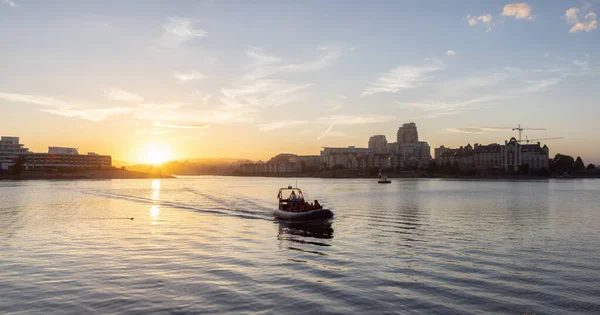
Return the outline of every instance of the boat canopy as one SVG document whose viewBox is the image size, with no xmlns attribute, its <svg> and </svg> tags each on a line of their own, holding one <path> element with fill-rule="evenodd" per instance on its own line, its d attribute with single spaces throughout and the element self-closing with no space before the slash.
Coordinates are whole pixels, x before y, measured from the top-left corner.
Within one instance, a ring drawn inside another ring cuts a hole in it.
<svg viewBox="0 0 600 315">
<path fill-rule="evenodd" d="M 279 191 L 277 198 L 280 200 L 284 199 L 287 200 L 292 193 L 293 192 L 299 198 L 304 198 L 302 191 L 298 188 L 293 188 L 290 186 L 286 187 L 288 188 L 280 188 Z"/>
</svg>

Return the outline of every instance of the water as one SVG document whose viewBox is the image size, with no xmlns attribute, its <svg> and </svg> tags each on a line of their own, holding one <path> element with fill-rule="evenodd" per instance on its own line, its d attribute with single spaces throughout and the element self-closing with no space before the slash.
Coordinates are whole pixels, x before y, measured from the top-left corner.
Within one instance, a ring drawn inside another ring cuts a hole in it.
<svg viewBox="0 0 600 315">
<path fill-rule="evenodd" d="M 21 313 L 211 313 L 307 314 L 324 313 L 382 314 L 386 313 L 429 314 L 535 313 L 539 314 L 600 313 L 600 227 L 600 180 L 502 181 L 396 180 L 385 186 L 366 179 L 299 179 L 305 194 L 331 208 L 337 214 L 331 225 L 296 226 L 272 220 L 278 188 L 296 181 L 292 179 L 243 178 L 210 176 L 160 180 L 61 181 L 0 182 L 0 314 Z"/>
</svg>

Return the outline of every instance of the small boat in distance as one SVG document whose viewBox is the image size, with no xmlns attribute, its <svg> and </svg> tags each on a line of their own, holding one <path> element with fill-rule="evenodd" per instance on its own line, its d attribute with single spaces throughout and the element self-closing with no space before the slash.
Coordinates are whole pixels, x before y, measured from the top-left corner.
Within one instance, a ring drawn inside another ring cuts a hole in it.
<svg viewBox="0 0 600 315">
<path fill-rule="evenodd" d="M 302 189 L 289 187 L 279 189 L 278 197 L 278 209 L 274 211 L 273 215 L 279 219 L 296 222 L 319 221 L 325 221 L 331 219 L 333 216 L 333 212 L 328 209 L 323 209 L 316 199 L 314 204 L 310 204 L 304 200 L 304 196 L 301 190 Z"/>
<path fill-rule="evenodd" d="M 379 178 L 378 183 L 383 184 L 387 184 L 391 183 L 391 180 L 388 179 L 387 176 L 383 175 L 382 174 L 380 169 L 378 176 Z"/>
</svg>

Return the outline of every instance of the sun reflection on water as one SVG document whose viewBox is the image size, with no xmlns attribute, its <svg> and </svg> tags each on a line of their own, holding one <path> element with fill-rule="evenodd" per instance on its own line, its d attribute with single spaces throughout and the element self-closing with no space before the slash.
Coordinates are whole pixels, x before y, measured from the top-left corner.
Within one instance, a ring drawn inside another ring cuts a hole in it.
<svg viewBox="0 0 600 315">
<path fill-rule="evenodd" d="M 157 205 L 153 205 L 150 210 L 150 214 L 153 218 L 155 220 L 157 219 L 160 213 L 160 210 L 158 206 Z"/>
</svg>

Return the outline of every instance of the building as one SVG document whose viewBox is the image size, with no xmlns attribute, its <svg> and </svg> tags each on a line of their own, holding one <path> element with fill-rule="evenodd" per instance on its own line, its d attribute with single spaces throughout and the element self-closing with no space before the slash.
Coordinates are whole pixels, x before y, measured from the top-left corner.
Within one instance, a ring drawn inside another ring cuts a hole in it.
<svg viewBox="0 0 600 315">
<path fill-rule="evenodd" d="M 442 146 L 436 149 L 436 162 L 440 165 L 459 165 L 461 170 L 475 170 L 482 172 L 495 170 L 497 171 L 516 172 L 526 165 L 528 170 L 534 170 L 549 169 L 549 148 L 545 145 L 542 147 L 540 143 L 532 144 L 521 144 L 513 137 L 502 145 L 495 143 L 484 145 L 475 144 L 473 148 L 469 143 L 467 146 L 456 149 L 452 149 Z"/>
<path fill-rule="evenodd" d="M 397 142 L 398 144 L 409 143 L 418 142 L 419 140 L 418 132 L 416 124 L 413 122 L 408 123 L 403 124 L 403 126 L 399 127 L 397 134 Z"/>
<path fill-rule="evenodd" d="M 18 156 L 32 153 L 25 147 L 24 144 L 20 144 L 19 137 L 2 136 L 0 139 L 0 170 L 6 170 L 15 163 L 14 161 Z"/>
<path fill-rule="evenodd" d="M 389 168 L 420 167 L 427 167 L 431 160 L 431 149 L 428 143 L 424 141 L 419 141 L 418 132 L 416 124 L 412 122 L 401 125 L 397 133 L 397 142 L 388 143 L 385 135 L 377 135 L 371 136 L 368 142 L 368 148 L 357 148 L 353 146 L 341 148 L 324 147 L 320 154 L 321 158 L 321 168 L 326 169 L 332 169 L 336 167 L 358 170 L 366 170 L 374 168 L 380 168 L 385 169 Z"/>
<path fill-rule="evenodd" d="M 101 155 L 91 152 L 85 155 L 79 153 L 76 148 L 60 147 L 49 147 L 47 153 L 35 153 L 31 152 L 22 144 L 20 144 L 18 137 L 6 137 L 2 136 L 0 142 L 0 159 L 1 169 L 6 170 L 13 166 L 16 159 L 20 156 L 25 156 L 25 169 L 29 170 L 34 169 L 50 169 L 54 170 L 64 168 L 112 168 L 112 160 L 111 156 L 105 155 Z"/>
<path fill-rule="evenodd" d="M 387 140 L 385 135 L 375 135 L 370 137 L 368 144 L 368 148 L 374 152 L 377 153 L 387 153 L 388 151 Z"/>
</svg>

